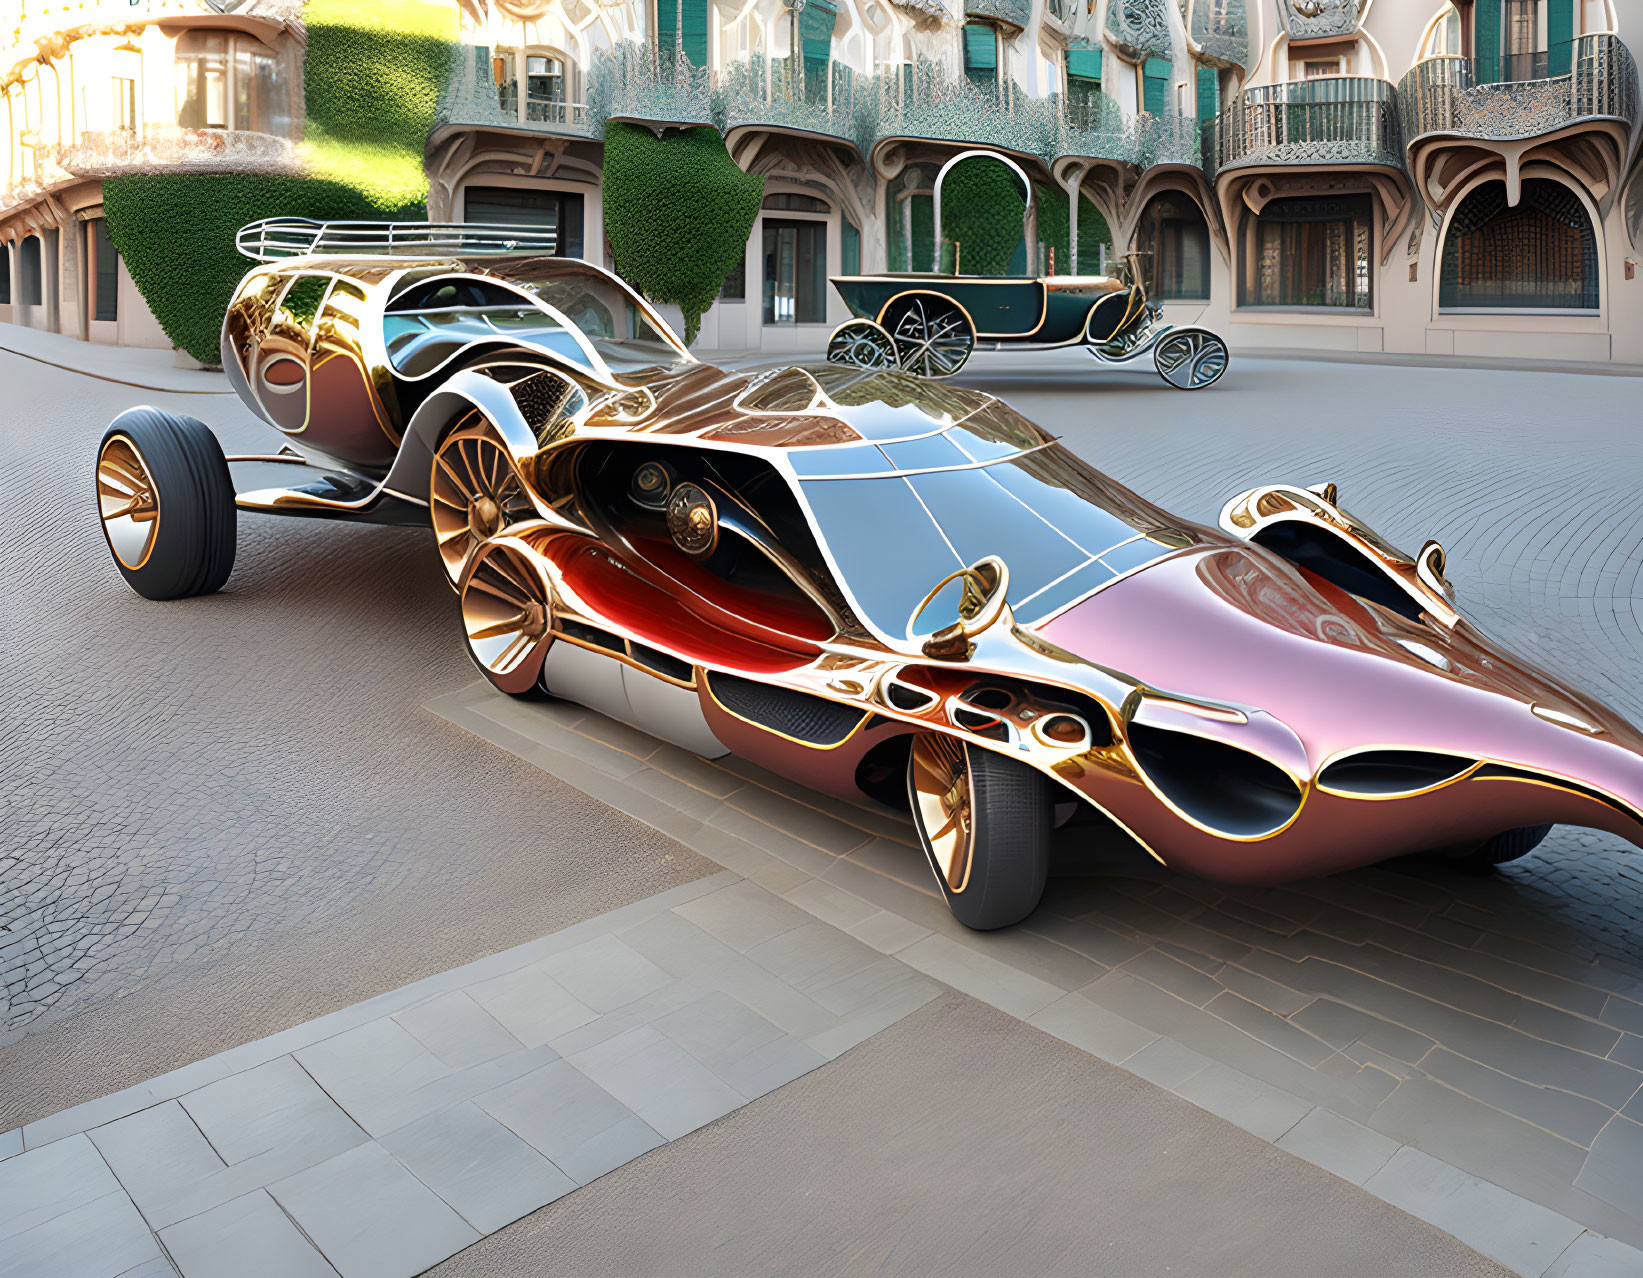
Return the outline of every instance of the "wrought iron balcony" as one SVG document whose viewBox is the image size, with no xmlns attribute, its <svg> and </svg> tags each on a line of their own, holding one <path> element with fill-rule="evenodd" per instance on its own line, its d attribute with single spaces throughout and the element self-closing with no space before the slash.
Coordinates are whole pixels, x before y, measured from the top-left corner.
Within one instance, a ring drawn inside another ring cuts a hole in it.
<svg viewBox="0 0 1643 1278">
<path fill-rule="evenodd" d="M 1112 160 L 1129 164 L 1140 162 L 1136 123 L 1125 119 L 1123 111 L 1113 99 L 1099 93 L 1084 97 L 1063 99 L 1060 103 L 1052 158 L 1071 157 Z"/>
<path fill-rule="evenodd" d="M 1543 53 L 1485 59 L 1439 56 L 1417 63 L 1404 77 L 1398 89 L 1404 136 L 1410 146 L 1427 135 L 1440 134 L 1487 140 L 1517 140 L 1543 135 L 1580 121 L 1614 121 L 1632 127 L 1638 120 L 1638 85 L 1636 65 L 1628 48 L 1614 35 L 1592 35 Z"/>
<path fill-rule="evenodd" d="M 965 143 L 1042 157 L 1054 155 L 1059 128 L 1058 100 L 1034 98 L 1020 92 L 1007 80 L 997 92 L 985 89 L 962 77 L 950 77 L 938 64 L 922 58 L 917 63 L 904 65 L 899 72 L 874 77 L 871 110 L 876 140 L 903 138 Z"/>
<path fill-rule="evenodd" d="M 528 94 L 523 114 L 519 111 L 518 82 L 511 79 L 498 85 L 494 77 L 490 50 L 480 45 L 459 61 L 437 111 L 440 124 L 478 126 L 559 136 L 599 137 L 588 116 L 588 108 L 583 104 L 541 99 Z"/>
<path fill-rule="evenodd" d="M 648 44 L 624 42 L 596 54 L 587 77 L 588 121 L 601 135 L 606 122 L 613 118 L 679 125 L 719 125 L 708 69 L 695 66 L 683 53 L 672 49 L 655 49 Z"/>
<path fill-rule="evenodd" d="M 288 138 L 252 131 L 149 126 L 142 130 L 117 130 L 82 133 L 74 145 L 42 148 L 42 158 L 66 176 L 85 176 L 115 173 L 130 169 L 218 169 L 279 168 L 294 164 L 294 143 Z"/>
<path fill-rule="evenodd" d="M 761 127 L 817 134 L 850 142 L 865 155 L 873 144 L 872 93 L 863 90 L 871 87 L 849 67 L 834 61 L 824 73 L 808 72 L 800 59 L 767 59 L 756 53 L 749 61 L 732 64 L 719 76 L 716 96 L 721 104 L 723 127 L 727 133 L 739 128 Z"/>
<path fill-rule="evenodd" d="M 1403 166 L 1394 88 L 1390 83 L 1378 79 L 1354 77 L 1331 77 L 1248 88 L 1229 103 L 1215 123 L 1213 172 L 1252 167 L 1325 164 Z"/>
<path fill-rule="evenodd" d="M 964 0 L 963 9 L 966 19 L 976 18 L 991 19 L 1019 30 L 1025 29 L 1031 21 L 1031 0 Z"/>
</svg>

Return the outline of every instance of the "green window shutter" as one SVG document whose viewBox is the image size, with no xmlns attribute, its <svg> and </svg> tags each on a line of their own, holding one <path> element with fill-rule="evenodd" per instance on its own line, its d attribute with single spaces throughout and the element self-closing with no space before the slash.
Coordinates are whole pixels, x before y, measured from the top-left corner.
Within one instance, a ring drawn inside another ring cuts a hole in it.
<svg viewBox="0 0 1643 1278">
<path fill-rule="evenodd" d="M 656 0 L 657 12 L 657 49 L 664 57 L 671 53 L 675 46 L 682 10 L 682 47 L 687 58 L 697 67 L 707 66 L 707 35 L 708 27 L 707 0 Z"/>
<path fill-rule="evenodd" d="M 1549 54 L 1548 75 L 1553 76 L 1567 75 L 1571 72 L 1574 35 L 1574 7 L 1578 0 L 1550 0 L 1547 15 L 1547 35 Z"/>
<path fill-rule="evenodd" d="M 860 230 L 847 218 L 841 218 L 841 266 L 842 274 L 848 276 L 860 274 L 861 240 Z"/>
<path fill-rule="evenodd" d="M 1493 82 L 1498 79 L 1501 29 L 1501 11 L 1500 0 L 1475 0 L 1473 7 L 1473 47 L 1476 64 L 1476 78 L 1479 83 Z"/>
<path fill-rule="evenodd" d="M 1219 77 L 1215 70 L 1208 68 L 1199 68 L 1197 72 L 1197 115 L 1200 122 L 1207 122 L 1215 119 L 1219 112 Z"/>
<path fill-rule="evenodd" d="M 1066 71 L 1069 81 L 1079 80 L 1093 82 L 1098 87 L 1101 80 L 1102 70 L 1102 51 L 1098 48 L 1069 47 L 1066 51 Z"/>
<path fill-rule="evenodd" d="M 803 56 L 807 64 L 807 75 L 817 64 L 824 68 L 830 60 L 832 38 L 836 22 L 836 6 L 833 0 L 808 0 L 800 15 L 800 30 Z"/>
<path fill-rule="evenodd" d="M 1172 64 L 1165 59 L 1149 58 L 1143 65 L 1143 109 L 1151 114 L 1160 116 L 1165 113 L 1169 80 L 1172 72 Z"/>
<path fill-rule="evenodd" d="M 965 75 L 980 87 L 997 91 L 997 40 L 994 28 L 986 24 L 967 24 L 963 29 L 963 42 Z"/>
</svg>

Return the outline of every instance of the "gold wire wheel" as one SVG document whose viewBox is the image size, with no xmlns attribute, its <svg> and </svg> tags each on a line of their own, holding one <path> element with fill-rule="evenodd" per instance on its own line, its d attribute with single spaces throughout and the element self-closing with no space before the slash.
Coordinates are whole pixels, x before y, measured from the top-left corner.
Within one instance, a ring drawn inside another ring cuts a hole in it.
<svg viewBox="0 0 1643 1278">
<path fill-rule="evenodd" d="M 957 305 L 943 297 L 915 295 L 899 303 L 893 316 L 887 312 L 885 326 L 891 334 L 900 370 L 929 378 L 944 378 L 956 374 L 965 365 L 975 345 L 975 336 L 969 320 Z"/>
<path fill-rule="evenodd" d="M 911 787 L 917 810 L 916 815 L 937 870 L 952 893 L 962 892 L 967 884 L 971 865 L 974 834 L 974 819 L 972 787 L 964 744 L 953 738 L 936 732 L 917 735 L 912 745 Z"/>
<path fill-rule="evenodd" d="M 435 452 L 430 483 L 430 514 L 442 561 L 453 586 L 461 578 L 463 567 L 474 547 L 517 522 L 534 517 L 535 511 L 510 451 L 487 420 L 475 412 L 447 437 Z"/>
<path fill-rule="evenodd" d="M 501 690 L 517 696 L 529 692 L 536 684 L 549 643 L 552 620 L 552 592 L 534 554 L 522 543 L 505 540 L 481 545 L 460 586 L 462 618 L 470 651 L 489 679 Z"/>
<path fill-rule="evenodd" d="M 105 442 L 97 463 L 97 488 L 100 516 L 111 550 L 122 565 L 134 571 L 142 567 L 151 553 L 159 526 L 160 507 L 153 479 L 134 443 L 124 435 L 113 435 Z"/>
</svg>

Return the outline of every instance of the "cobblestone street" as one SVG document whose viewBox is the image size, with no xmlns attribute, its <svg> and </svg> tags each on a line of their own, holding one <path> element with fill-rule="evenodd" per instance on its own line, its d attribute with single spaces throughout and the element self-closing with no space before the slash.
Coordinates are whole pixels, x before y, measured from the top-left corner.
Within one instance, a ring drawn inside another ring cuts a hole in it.
<svg viewBox="0 0 1643 1278">
<path fill-rule="evenodd" d="M 18 536 L 3 635 L 7 712 L 0 738 L 0 1062 L 0 1133 L 728 867 L 866 945 L 1014 1015 L 1123 1068 L 1361 1185 L 1398 1206 L 1405 1156 L 1438 1158 L 1581 1225 L 1643 1247 L 1643 866 L 1618 838 L 1559 827 L 1533 855 L 1485 879 L 1399 864 L 1278 889 L 1225 889 L 1167 874 L 1093 876 L 1067 857 L 1039 915 L 1015 933 L 961 936 L 936 900 L 901 821 L 820 801 L 738 764 L 721 785 L 677 752 L 562 706 L 523 707 L 475 689 L 453 605 L 424 532 L 242 516 L 238 567 L 222 595 L 161 606 L 134 597 L 111 568 L 92 511 L 89 461 L 108 418 L 146 401 L 208 420 L 230 450 L 266 451 L 271 439 L 212 377 L 173 372 L 155 393 L 0 353 L 11 417 L 0 439 L 0 481 Z M 962 380 L 1003 396 L 1109 474 L 1182 516 L 1211 523 L 1225 499 L 1261 482 L 1337 482 L 1345 505 L 1400 547 L 1441 540 L 1462 609 L 1487 633 L 1643 721 L 1643 496 L 1635 435 L 1642 380 L 1626 377 L 1237 359 L 1220 387 L 1184 396 L 1147 374 L 1101 373 L 1075 351 L 1031 357 L 980 354 Z M 645 1158 L 469 1249 L 453 1272 L 517 1272 L 517 1248 L 548 1221 L 575 1221 L 584 1241 L 618 1230 L 624 1186 L 641 1193 L 655 1163 Z M 676 1244 L 708 1269 L 730 1221 L 674 1222 Z M 646 790 L 680 782 L 712 791 L 683 816 Z M 931 1032 L 933 1010 L 883 1033 L 891 1057 Z M 692 1177 L 709 1155 L 689 1139 L 666 1151 Z M 779 1219 L 742 1223 L 747 1257 L 769 1259 L 756 1243 Z M 1520 1273 L 1551 1263 L 1530 1254 L 1488 1252 Z M 841 1188 L 852 1172 L 843 1159 L 817 1175 Z M 768 1097 L 733 1120 L 773 1112 Z"/>
</svg>

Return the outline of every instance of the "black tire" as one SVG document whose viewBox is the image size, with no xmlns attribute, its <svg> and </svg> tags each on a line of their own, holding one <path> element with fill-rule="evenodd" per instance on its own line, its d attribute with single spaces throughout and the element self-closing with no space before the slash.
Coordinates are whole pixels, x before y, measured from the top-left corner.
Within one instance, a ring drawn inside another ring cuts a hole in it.
<svg viewBox="0 0 1643 1278">
<path fill-rule="evenodd" d="M 981 748 L 943 738 L 961 751 L 971 817 L 967 873 L 955 891 L 935 851 L 920 802 L 918 778 L 926 738 L 916 738 L 908 762 L 908 796 L 916 829 L 939 886 L 954 916 L 967 927 L 984 932 L 1019 923 L 1038 907 L 1047 879 L 1053 813 L 1048 778 L 1024 763 Z"/>
<path fill-rule="evenodd" d="M 118 415 L 105 434 L 98 452 L 97 480 L 100 522 L 117 568 L 134 591 L 150 600 L 169 600 L 213 593 L 224 585 L 232 572 L 236 549 L 236 512 L 233 485 L 222 449 L 212 431 L 199 420 L 141 406 Z M 152 526 L 140 544 L 133 542 L 138 530 L 120 511 L 121 493 L 134 454 L 140 471 Z"/>
<path fill-rule="evenodd" d="M 1484 874 L 1491 872 L 1497 866 L 1517 860 L 1529 854 L 1547 837 L 1553 827 L 1549 824 L 1514 829 L 1496 835 L 1480 844 L 1461 850 L 1450 851 L 1442 858 L 1449 863 L 1469 872 Z"/>
</svg>

